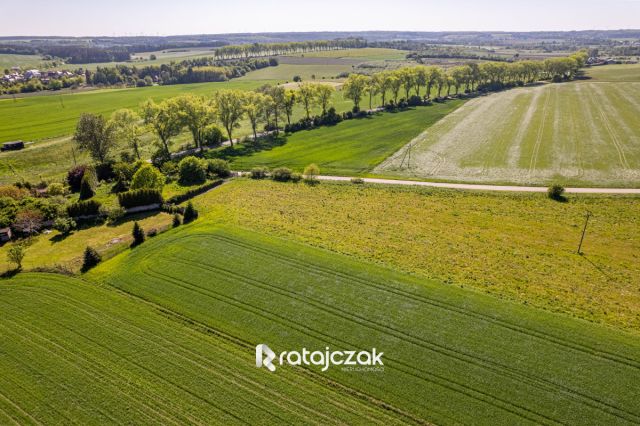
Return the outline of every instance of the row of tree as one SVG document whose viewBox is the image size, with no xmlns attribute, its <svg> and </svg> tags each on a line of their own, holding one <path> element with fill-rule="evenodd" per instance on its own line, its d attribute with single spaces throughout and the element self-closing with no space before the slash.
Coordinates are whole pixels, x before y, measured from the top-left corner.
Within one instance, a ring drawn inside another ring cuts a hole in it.
<svg viewBox="0 0 640 426">
<path fill-rule="evenodd" d="M 544 61 L 522 61 L 511 63 L 498 62 L 474 63 L 445 69 L 435 66 L 418 66 L 377 73 L 370 76 L 357 74 L 350 74 L 343 87 L 344 96 L 352 100 L 355 108 L 359 110 L 362 99 L 368 96 L 370 109 L 372 105 L 372 99 L 378 95 L 382 98 L 382 106 L 387 105 L 387 100 L 392 100 L 395 105 L 402 94 L 407 102 L 412 95 L 420 97 L 424 94 L 425 99 L 435 96 L 451 95 L 452 90 L 457 94 L 462 90 L 469 92 L 485 90 L 497 90 L 512 85 L 528 84 L 542 80 L 560 81 L 573 79 L 581 67 L 585 65 L 588 53 L 581 51 L 569 57 L 551 58 Z"/>
<path fill-rule="evenodd" d="M 235 45 L 225 46 L 215 49 L 214 53 L 215 59 L 227 59 L 271 56 L 297 54 L 318 51 L 358 48 L 367 47 L 367 41 L 359 38 L 347 38 L 345 39 L 308 41 L 300 42 L 278 43 L 257 43 L 241 45 Z"/>
</svg>

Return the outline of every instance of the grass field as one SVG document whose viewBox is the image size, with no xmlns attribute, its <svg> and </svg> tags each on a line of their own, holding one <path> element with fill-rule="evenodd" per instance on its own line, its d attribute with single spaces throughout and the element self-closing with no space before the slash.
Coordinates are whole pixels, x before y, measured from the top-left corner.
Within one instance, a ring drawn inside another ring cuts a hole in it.
<svg viewBox="0 0 640 426">
<path fill-rule="evenodd" d="M 41 56 L 37 55 L 27 55 L 5 54 L 0 54 L 0 72 L 4 72 L 5 69 L 10 69 L 13 67 L 38 67 L 44 62 Z"/>
<path fill-rule="evenodd" d="M 305 166 L 314 163 L 319 165 L 322 173 L 333 174 L 360 175 L 368 172 L 395 151 L 446 115 L 461 105 L 461 101 L 453 101 L 443 104 L 438 104 L 428 107 L 421 107 L 398 113 L 384 113 L 371 117 L 346 121 L 332 127 L 325 127 L 309 131 L 298 132 L 286 137 L 283 145 L 264 150 L 251 155 L 235 157 L 237 151 L 241 153 L 243 148 L 227 149 L 223 151 L 232 162 L 232 168 L 240 170 L 247 170 L 254 166 L 280 167 L 285 166 L 301 172 Z"/>
<path fill-rule="evenodd" d="M 613 83 L 575 82 L 516 89 L 481 97 L 470 101 L 412 142 L 410 163 L 404 162 L 409 146 L 403 148 L 374 171 L 380 174 L 458 181 L 503 182 L 522 184 L 547 184 L 554 181 L 575 185 L 624 186 L 640 186 L 640 83 Z"/>
<path fill-rule="evenodd" d="M 274 374 L 255 368 L 254 349 L 247 343 L 168 312 L 165 308 L 152 305 L 119 292 L 75 279 L 55 275 L 29 274 L 0 282 L 0 308 L 3 312 L 0 327 L 2 346 L 0 353 L 0 417 L 1 424 L 202 424 L 209 423 L 238 424 L 311 423 L 320 421 L 328 424 L 353 423 L 364 420 L 381 424 L 398 424 L 400 418 L 363 398 L 338 390 L 323 377 L 298 370 L 284 370 Z"/>
<path fill-rule="evenodd" d="M 586 76 L 599 81 L 624 82 L 640 82 L 640 64 L 631 64 L 627 65 L 612 65 L 593 67 L 586 69 Z"/>
<path fill-rule="evenodd" d="M 329 80 L 334 80 L 340 73 L 353 71 L 352 65 L 346 64 L 281 64 L 276 67 L 267 67 L 247 74 L 239 79 L 239 81 L 245 80 L 249 80 L 253 81 L 258 80 L 274 80 L 280 82 L 292 82 L 295 75 L 301 77 L 303 81 L 313 81 L 312 76 L 316 76 L 316 81 Z"/>
<path fill-rule="evenodd" d="M 335 388 L 366 395 L 397 412 L 436 423 L 511 424 L 545 423 L 628 424 L 640 421 L 640 408 L 634 386 L 640 379 L 640 346 L 634 337 L 590 324 L 433 282 L 403 275 L 346 257 L 249 232 L 201 224 L 168 233 L 127 254 L 118 256 L 89 274 L 88 278 L 112 285 L 159 306 L 250 345 L 266 343 L 277 352 L 299 348 L 376 348 L 384 353 L 384 372 L 346 372 L 336 367 L 318 375 L 341 385 Z M 274 374 L 261 370 L 254 370 L 271 378 L 291 369 L 283 365 Z M 237 369 L 252 362 L 239 358 Z"/>
<path fill-rule="evenodd" d="M 316 187 L 245 180 L 233 182 L 195 199 L 196 205 L 207 219 L 284 237 L 457 286 L 472 287 L 495 296 L 624 328 L 640 331 L 640 254 L 639 198 L 607 196 L 572 196 L 566 204 L 550 201 L 542 194 L 503 194 L 363 185 L 322 183 Z M 587 209 L 593 213 L 583 247 L 584 255 L 579 257 L 576 252 Z"/>
</svg>

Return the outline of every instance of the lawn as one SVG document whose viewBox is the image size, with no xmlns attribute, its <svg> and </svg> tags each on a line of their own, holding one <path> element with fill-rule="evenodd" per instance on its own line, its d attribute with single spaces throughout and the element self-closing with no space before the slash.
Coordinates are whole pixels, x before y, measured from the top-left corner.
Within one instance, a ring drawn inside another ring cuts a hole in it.
<svg viewBox="0 0 640 426">
<path fill-rule="evenodd" d="M 318 164 L 322 173 L 341 175 L 361 175 L 367 173 L 391 154 L 462 104 L 461 100 L 426 107 L 420 107 L 397 113 L 381 113 L 371 117 L 345 121 L 334 126 L 299 132 L 286 137 L 281 143 L 267 149 L 248 155 L 243 155 L 244 147 L 223 150 L 224 156 L 232 160 L 232 168 L 239 170 L 247 170 L 255 166 L 280 167 L 287 167 L 300 172 L 310 163 Z"/>
<path fill-rule="evenodd" d="M 573 82 L 515 89 L 473 99 L 430 129 L 411 145 L 411 163 L 403 161 L 410 146 L 404 147 L 374 171 L 379 174 L 452 181 L 547 185 L 555 181 L 576 186 L 640 186 L 640 83 Z"/>
<path fill-rule="evenodd" d="M 91 425 L 114 424 L 307 424 L 320 421 L 329 424 L 351 424 L 363 421 L 384 424 L 398 424 L 400 417 L 361 397 L 337 389 L 323 377 L 298 370 L 283 370 L 273 374 L 255 368 L 254 348 L 247 343 L 143 301 L 106 287 L 59 275 L 24 274 L 9 280 L 0 280 L 0 307 L 2 311 L 0 365 L 0 424 L 78 424 Z"/>
<path fill-rule="evenodd" d="M 470 287 L 492 295 L 610 325 L 640 331 L 640 225 L 638 217 L 640 198 L 615 196 L 573 196 L 565 203 L 552 202 L 543 194 L 504 194 L 416 188 L 344 184 L 324 182 L 316 186 L 237 180 L 197 198 L 195 204 L 208 219 L 284 237 L 384 265 L 391 268 L 457 286 Z M 587 209 L 593 213 L 583 247 L 584 255 L 579 257 L 576 252 Z"/>
<path fill-rule="evenodd" d="M 470 423 L 479 424 L 575 423 L 584 424 L 634 423 L 640 421 L 636 385 L 640 379 L 640 345 L 636 337 L 577 320 L 416 277 L 405 275 L 345 256 L 248 231 L 202 223 L 172 231 L 102 265 L 87 275 L 88 279 L 113 286 L 213 330 L 247 344 L 247 357 L 237 360 L 237 369 L 249 365 L 254 344 L 266 343 L 276 352 L 306 348 L 310 350 L 375 348 L 384 353 L 384 372 L 347 372 L 336 366 L 323 373 L 310 366 L 311 375 L 336 384 L 333 389 L 359 394 L 386 406 L 389 414 L 404 412 L 408 417 L 438 424 Z M 273 373 L 256 369 L 271 378 L 298 370 L 285 365 Z"/>
</svg>

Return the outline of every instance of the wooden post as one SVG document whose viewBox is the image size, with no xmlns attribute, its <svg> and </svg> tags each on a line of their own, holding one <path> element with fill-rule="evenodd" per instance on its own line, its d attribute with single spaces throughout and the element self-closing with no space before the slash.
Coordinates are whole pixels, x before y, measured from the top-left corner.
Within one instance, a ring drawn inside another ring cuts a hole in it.
<svg viewBox="0 0 640 426">
<path fill-rule="evenodd" d="M 590 211 L 587 211 L 585 222 L 583 230 L 578 249 L 578 254 L 582 254 L 581 250 L 586 232 L 588 223 L 590 218 L 592 214 Z"/>
</svg>

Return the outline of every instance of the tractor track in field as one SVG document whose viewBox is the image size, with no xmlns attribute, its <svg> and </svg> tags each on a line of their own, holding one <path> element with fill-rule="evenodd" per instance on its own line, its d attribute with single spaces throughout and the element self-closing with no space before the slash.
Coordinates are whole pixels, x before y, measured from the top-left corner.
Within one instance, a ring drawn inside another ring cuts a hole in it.
<svg viewBox="0 0 640 426">
<path fill-rule="evenodd" d="M 547 89 L 547 93 L 546 97 L 542 111 L 542 120 L 538 130 L 537 137 L 533 149 L 530 162 L 528 174 L 530 178 L 536 170 L 536 166 L 538 159 L 539 151 L 542 144 L 547 117 L 547 113 L 550 102 L 551 96 L 551 89 Z"/>
<path fill-rule="evenodd" d="M 594 105 L 597 110 L 606 129 L 617 152 L 620 163 L 623 169 L 628 170 L 630 169 L 630 167 L 625 154 L 623 146 L 614 130 L 610 120 L 604 111 L 600 106 L 592 90 L 589 90 L 588 93 L 593 105 Z"/>
<path fill-rule="evenodd" d="M 315 307 L 324 312 L 330 312 L 343 319 L 397 338 L 428 350 L 464 363 L 468 363 L 484 369 L 498 375 L 522 382 L 546 392 L 555 392 L 563 394 L 573 400 L 582 404 L 628 421 L 640 422 L 640 416 L 624 410 L 593 397 L 541 377 L 535 376 L 518 369 L 486 359 L 449 347 L 430 342 L 418 336 L 410 334 L 398 329 L 352 313 L 309 297 L 300 296 L 296 293 L 241 274 L 236 273 L 228 269 L 207 265 L 199 264 L 188 259 L 178 257 L 173 259 L 187 266 L 198 267 L 252 286 L 258 287 Z M 310 268 L 300 268 L 308 272 Z M 198 251 L 186 249 L 193 252 Z"/>
<path fill-rule="evenodd" d="M 387 357 L 387 365 L 394 365 L 396 370 L 421 381 L 427 382 L 466 396 L 479 402 L 486 403 L 527 420 L 538 423 L 547 422 L 544 424 L 559 424 L 560 422 L 522 406 L 473 388 L 463 383 L 459 383 L 441 375 L 426 371 L 422 371 L 402 361 Z M 186 281 L 158 271 L 146 270 L 141 271 L 153 278 L 168 281 L 179 287 L 198 294 L 203 297 L 210 298 L 279 324 L 284 327 L 292 328 L 303 334 L 339 347 L 351 347 L 350 342 L 331 336 L 325 333 L 300 324 L 292 324 L 287 317 L 264 309 L 207 288 Z"/>
<path fill-rule="evenodd" d="M 288 411 L 294 414 L 299 414 L 285 404 L 291 404 L 309 413 L 312 417 L 304 416 L 309 421 L 318 417 L 324 418 L 326 422 L 331 422 L 330 418 L 308 406 L 302 404 L 288 398 L 282 404 L 274 402 L 273 398 L 280 399 L 280 395 L 261 384 L 218 364 L 214 364 L 209 360 L 181 345 L 159 336 L 160 343 L 150 340 L 148 331 L 131 323 L 118 320 L 109 316 L 101 315 L 106 321 L 128 326 L 140 332 L 138 333 L 122 328 L 118 329 L 131 335 L 136 339 L 150 342 L 152 346 L 171 355 L 181 359 L 214 375 L 221 381 L 225 381 L 246 391 L 257 399 L 265 399 L 263 394 L 268 394 L 272 397 L 268 400 L 284 411 Z M 65 302 L 69 305 L 95 319 L 99 319 L 98 317 L 80 306 L 84 306 L 90 309 L 95 309 L 94 307 L 75 299 L 65 296 Z M 324 401 L 327 403 L 334 404 L 337 408 L 341 408 L 345 411 L 355 414 L 363 415 L 363 413 L 356 413 L 351 409 L 335 401 Z M 284 420 L 264 407 L 255 406 L 277 418 Z M 175 351 L 176 347 L 186 352 L 188 356 Z M 123 293 L 130 297 L 139 298 L 114 288 L 119 292 Z M 253 401 L 244 399 L 246 404 L 255 405 Z M 144 301 L 157 309 L 160 307 L 150 302 Z M 200 424 L 195 418 L 189 418 L 193 423 Z M 383 423 L 370 417 L 372 423 Z M 57 302 L 60 295 L 54 293 L 54 297 Z M 162 380 L 163 378 L 149 371 L 153 375 Z M 225 374 L 219 373 L 220 369 L 224 370 Z M 189 357 L 198 358 L 199 362 L 195 360 Z M 244 381 L 246 386 L 237 381 Z M 257 386 L 261 391 L 254 390 Z M 214 408 L 221 409 L 214 404 Z M 229 377 L 235 379 L 230 381 Z"/>
</svg>

